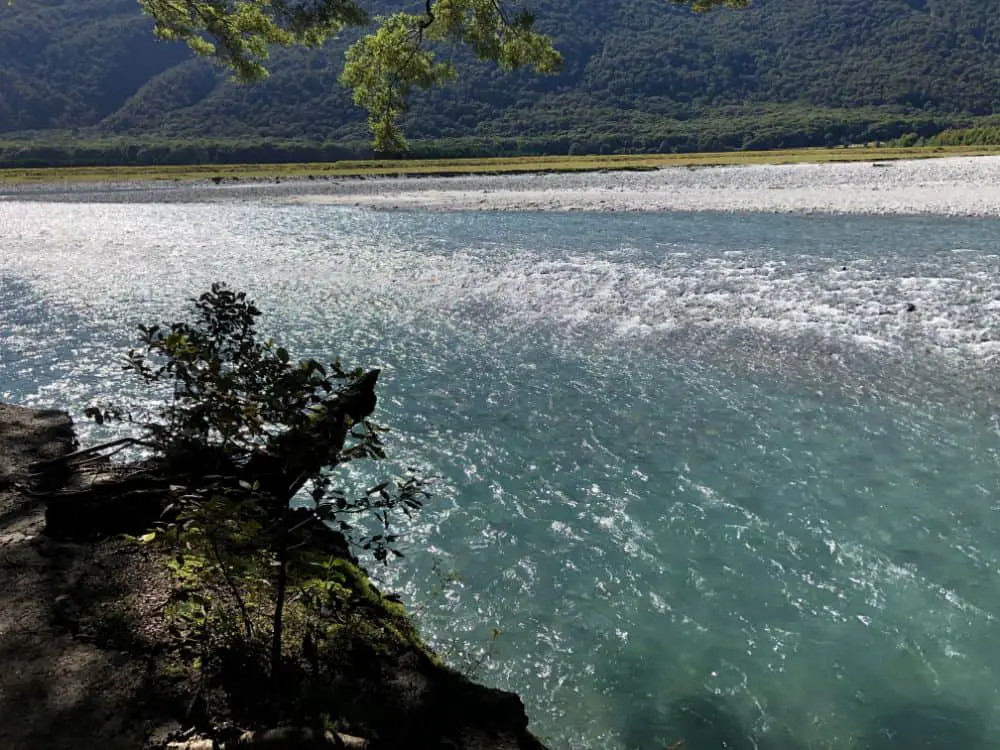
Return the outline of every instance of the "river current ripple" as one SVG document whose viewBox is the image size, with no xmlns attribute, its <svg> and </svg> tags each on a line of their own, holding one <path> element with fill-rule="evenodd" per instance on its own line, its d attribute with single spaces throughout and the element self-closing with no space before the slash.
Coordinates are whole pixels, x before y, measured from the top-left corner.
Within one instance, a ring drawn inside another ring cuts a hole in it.
<svg viewBox="0 0 1000 750">
<path fill-rule="evenodd" d="M 659 748 L 684 738 L 688 749 L 989 748 L 997 735 L 996 611 L 1000 600 L 1000 518 L 993 371 L 1000 341 L 997 220 L 935 217 L 741 214 L 383 213 L 240 194 L 209 202 L 91 202 L 83 192 L 59 203 L 10 198 L 0 205 L 0 398 L 72 409 L 85 439 L 102 436 L 80 418 L 83 407 L 99 397 L 141 407 L 146 396 L 121 374 L 118 358 L 138 324 L 175 316 L 186 298 L 221 279 L 250 292 L 266 313 L 264 327 L 296 352 L 384 368 L 378 415 L 392 428 L 389 463 L 351 469 L 344 481 L 360 483 L 415 463 L 441 476 L 430 505 L 405 528 L 406 559 L 376 576 L 411 603 L 428 637 L 457 665 L 524 697 L 534 731 L 556 748 Z"/>
</svg>

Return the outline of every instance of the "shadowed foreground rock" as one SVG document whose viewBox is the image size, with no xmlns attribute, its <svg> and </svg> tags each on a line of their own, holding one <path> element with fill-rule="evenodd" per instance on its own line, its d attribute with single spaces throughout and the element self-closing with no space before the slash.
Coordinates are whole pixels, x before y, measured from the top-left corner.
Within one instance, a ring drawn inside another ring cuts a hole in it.
<svg viewBox="0 0 1000 750">
<path fill-rule="evenodd" d="M 0 665 L 0 747 L 12 750 L 34 748 L 56 750 L 95 746 L 111 750 L 141 747 L 160 719 L 145 695 L 149 670 L 143 662 L 118 652 L 105 650 L 75 633 L 70 621 L 80 609 L 73 595 L 86 550 L 53 544 L 44 537 L 44 509 L 21 493 L 33 483 L 26 469 L 33 460 L 58 457 L 74 449 L 74 438 L 70 418 L 61 412 L 39 412 L 0 404 Z M 63 482 L 63 477 L 43 477 L 48 484 Z"/>
<path fill-rule="evenodd" d="M 0 746 L 3 750 L 166 747 L 168 742 L 192 742 L 212 736 L 236 748 L 248 730 L 263 738 L 272 727 L 258 723 L 267 712 L 267 697 L 252 692 L 235 663 L 229 684 L 203 685 L 179 666 L 172 633 L 163 615 L 174 588 L 162 550 L 121 540 L 121 521 L 93 506 L 84 534 L 73 534 L 73 519 L 80 519 L 79 509 L 71 509 L 72 493 L 82 488 L 80 475 L 60 470 L 61 461 L 43 463 L 50 469 L 33 477 L 29 466 L 70 453 L 76 447 L 70 418 L 62 412 L 41 412 L 0 404 L 0 664 Z M 516 695 L 479 686 L 441 664 L 421 643 L 400 609 L 383 605 L 382 596 L 365 580 L 357 582 L 356 611 L 345 615 L 365 626 L 357 632 L 344 626 L 342 658 L 321 673 L 300 671 L 287 689 L 306 696 L 302 704 L 323 710 L 345 737 L 362 738 L 369 748 L 525 749 L 543 747 L 528 731 L 523 704 Z M 55 512 L 58 539 L 45 532 L 45 509 L 38 497 L 57 489 L 66 517 Z M 112 507 L 125 508 L 125 500 L 110 493 Z M 372 633 L 396 633 L 395 637 L 372 640 Z M 97 519 L 110 518 L 107 530 Z"/>
</svg>

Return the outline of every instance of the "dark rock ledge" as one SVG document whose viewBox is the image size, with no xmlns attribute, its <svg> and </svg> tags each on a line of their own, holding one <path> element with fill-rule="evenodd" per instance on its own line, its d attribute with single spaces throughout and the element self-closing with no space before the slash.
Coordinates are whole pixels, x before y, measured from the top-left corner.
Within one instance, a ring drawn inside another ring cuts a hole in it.
<svg viewBox="0 0 1000 750">
<path fill-rule="evenodd" d="M 336 695 L 327 712 L 337 732 L 259 725 L 258 695 L 205 690 L 177 665 L 177 657 L 163 613 L 173 585 L 163 550 L 124 541 L 118 531 L 102 533 L 100 516 L 87 519 L 85 535 L 72 533 L 80 524 L 79 509 L 66 502 L 46 507 L 38 492 L 72 487 L 80 478 L 53 467 L 40 472 L 33 464 L 66 455 L 77 447 L 71 419 L 65 412 L 32 410 L 0 403 L 0 747 L 6 750 L 170 747 L 211 748 L 215 740 L 225 745 L 279 748 L 317 747 L 519 749 L 544 750 L 529 730 L 523 704 L 517 695 L 482 687 L 447 667 L 424 645 L 400 607 L 389 602 L 361 576 L 357 601 L 367 631 L 380 633 L 377 646 L 351 641 L 341 673 L 327 676 L 327 694 Z"/>
</svg>

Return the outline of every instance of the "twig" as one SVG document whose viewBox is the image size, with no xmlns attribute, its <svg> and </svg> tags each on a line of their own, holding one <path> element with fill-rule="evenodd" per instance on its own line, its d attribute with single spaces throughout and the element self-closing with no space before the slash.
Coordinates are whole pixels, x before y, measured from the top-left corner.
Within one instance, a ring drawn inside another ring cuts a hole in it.
<svg viewBox="0 0 1000 750">
<path fill-rule="evenodd" d="M 42 459 L 31 464 L 32 468 L 59 464 L 71 461 L 77 458 L 99 452 L 113 447 L 122 446 L 122 449 L 130 445 L 135 445 L 152 449 L 157 448 L 154 444 L 134 438 L 121 438 L 116 440 L 100 444 L 76 451 L 65 455 L 50 459 Z"/>
<path fill-rule="evenodd" d="M 218 542 L 214 534 L 209 533 L 208 536 L 211 546 L 223 578 L 230 591 L 238 607 L 245 630 L 248 641 L 252 640 L 253 634 L 252 623 L 246 605 L 238 588 L 228 572 L 226 564 L 221 555 L 218 546 Z"/>
</svg>

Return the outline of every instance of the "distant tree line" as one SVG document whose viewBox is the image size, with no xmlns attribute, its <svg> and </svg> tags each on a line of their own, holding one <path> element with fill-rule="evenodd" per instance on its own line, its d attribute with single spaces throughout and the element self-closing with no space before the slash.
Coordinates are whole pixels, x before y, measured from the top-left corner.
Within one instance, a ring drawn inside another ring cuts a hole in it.
<svg viewBox="0 0 1000 750">
<path fill-rule="evenodd" d="M 893 118 L 869 120 L 862 114 L 853 119 L 835 120 L 822 113 L 810 117 L 805 111 L 798 122 L 784 115 L 737 118 L 722 117 L 685 123 L 670 123 L 670 129 L 649 129 L 620 133 L 593 133 L 582 129 L 548 136 L 522 137 L 472 137 L 414 141 L 406 158 L 457 158 L 503 156 L 622 154 L 627 153 L 680 153 L 846 146 L 859 143 L 893 142 L 899 145 L 975 145 L 1000 143 L 1000 126 L 986 126 L 952 130 L 953 120 L 928 118 Z M 375 158 L 369 143 L 363 139 L 339 142 L 269 139 L 221 140 L 115 138 L 41 134 L 16 140 L 0 141 L 0 168 L 124 166 L 158 166 L 218 164 L 319 162 Z"/>
</svg>

